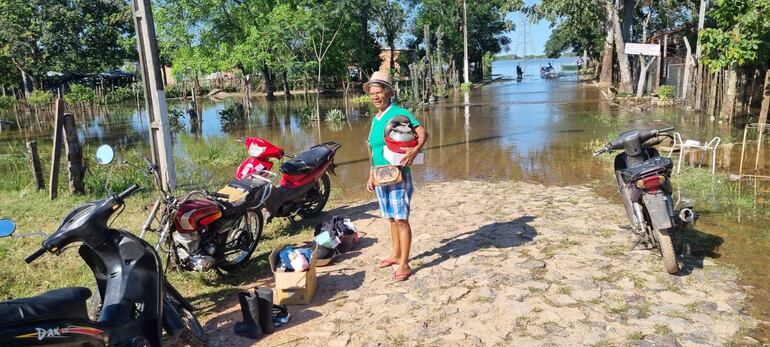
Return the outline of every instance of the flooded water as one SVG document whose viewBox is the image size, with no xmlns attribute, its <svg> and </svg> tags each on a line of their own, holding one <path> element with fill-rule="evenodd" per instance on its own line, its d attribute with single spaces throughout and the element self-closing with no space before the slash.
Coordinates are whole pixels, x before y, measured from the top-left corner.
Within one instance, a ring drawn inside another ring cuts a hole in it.
<svg viewBox="0 0 770 347">
<path fill-rule="evenodd" d="M 675 108 L 642 111 L 608 104 L 591 84 L 578 82 L 576 74 L 566 74 L 557 80 L 544 80 L 539 77 L 539 66 L 547 64 L 546 59 L 520 62 L 526 74 L 522 81 L 504 80 L 473 89 L 466 100 L 462 95 L 451 96 L 415 112 L 415 116 L 424 124 L 430 136 L 425 151 L 425 164 L 413 167 L 417 186 L 433 181 L 474 179 L 493 180 L 522 180 L 554 185 L 580 184 L 593 187 L 607 197 L 619 202 L 606 162 L 592 158 L 589 143 L 594 140 L 605 142 L 620 130 L 635 127 L 661 127 L 673 125 L 691 138 L 706 139 L 719 135 L 725 142 L 738 142 L 731 151 L 733 158 L 720 157 L 720 162 L 735 173 L 742 131 L 699 118 Z M 199 138 L 189 134 L 189 126 L 175 135 L 174 142 L 177 157 L 184 161 L 188 147 L 200 142 L 231 141 L 248 136 L 259 136 L 267 139 L 291 153 L 296 153 L 319 142 L 335 141 L 343 145 L 337 155 L 338 176 L 331 181 L 342 192 L 338 196 L 353 200 L 372 197 L 363 189 L 369 167 L 366 140 L 369 129 L 369 104 L 354 104 L 346 122 L 333 128 L 322 122 L 320 127 L 300 122 L 299 110 L 307 106 L 303 97 L 298 95 L 287 101 L 281 98 L 272 103 L 255 97 L 248 122 L 225 131 L 218 112 L 241 99 L 202 102 L 203 128 Z M 696 228 L 699 232 L 719 241 L 713 255 L 742 269 L 744 284 L 754 286 L 751 313 L 762 320 L 770 321 L 770 283 L 766 279 L 770 271 L 770 231 L 766 228 L 767 220 L 745 220 L 739 211 L 713 211 L 705 212 Z M 129 105 L 121 109 L 98 110 L 94 116 L 83 117 L 79 127 L 80 138 L 92 144 L 105 143 L 146 148 L 148 134 L 146 116 Z M 50 128 L 41 127 L 25 131 L 3 128 L 0 135 L 0 154 L 24 153 L 19 140 L 34 138 L 50 142 Z M 492 73 L 509 77 L 515 76 L 516 61 L 501 61 L 494 64 Z M 334 108 L 345 109 L 340 97 L 323 97 L 322 112 Z M 573 64 L 573 58 L 552 61 L 558 72 L 562 64 Z M 214 174 L 228 176 L 235 170 L 234 165 Z M 179 101 L 170 101 L 168 107 L 181 109 L 185 106 Z M 12 120 L 14 115 L 0 112 L 0 119 Z M 768 339 L 769 332 L 757 332 L 757 338 Z M 768 170 L 766 158 L 761 167 Z"/>
</svg>

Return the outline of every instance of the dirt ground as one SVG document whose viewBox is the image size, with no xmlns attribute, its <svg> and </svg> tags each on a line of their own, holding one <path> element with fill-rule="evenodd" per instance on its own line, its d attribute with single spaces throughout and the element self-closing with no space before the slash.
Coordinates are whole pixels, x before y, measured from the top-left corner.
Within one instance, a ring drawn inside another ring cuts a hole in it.
<svg viewBox="0 0 770 347">
<path fill-rule="evenodd" d="M 377 202 L 369 201 L 328 211 L 353 219 L 358 229 L 367 233 L 356 250 L 339 257 L 332 266 L 318 268 L 318 290 L 310 305 L 290 306 L 291 322 L 258 341 L 237 337 L 232 332 L 234 322 L 241 320 L 239 308 L 234 300 L 222 301 L 213 314 L 203 318 L 211 346 L 288 346 L 301 345 L 324 346 L 494 346 L 584 345 L 589 346 L 720 346 L 731 343 L 751 343 L 740 334 L 757 323 L 742 311 L 747 297 L 737 281 L 738 272 L 709 258 L 691 256 L 684 258 L 682 275 L 667 275 L 657 253 L 640 249 L 629 251 L 633 237 L 617 225 L 624 224 L 623 207 L 610 203 L 585 187 L 552 187 L 516 182 L 475 182 L 465 181 L 417 186 L 410 220 L 413 228 L 412 266 L 416 273 L 406 282 L 395 283 L 390 279 L 393 269 L 378 269 L 375 264 L 390 253 L 390 235 L 387 222 L 379 218 Z M 253 286 L 270 286 L 269 278 Z"/>
</svg>

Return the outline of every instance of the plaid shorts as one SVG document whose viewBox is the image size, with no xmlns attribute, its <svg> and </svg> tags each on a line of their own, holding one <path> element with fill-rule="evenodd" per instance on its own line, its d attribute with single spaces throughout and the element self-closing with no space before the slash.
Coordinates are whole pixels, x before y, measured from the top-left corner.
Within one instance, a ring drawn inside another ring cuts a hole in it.
<svg viewBox="0 0 770 347">
<path fill-rule="evenodd" d="M 398 220 L 407 220 L 410 213 L 410 200 L 413 193 L 414 189 L 410 172 L 402 172 L 403 178 L 401 183 L 385 186 L 377 186 L 375 189 L 383 218 L 392 218 Z"/>
</svg>

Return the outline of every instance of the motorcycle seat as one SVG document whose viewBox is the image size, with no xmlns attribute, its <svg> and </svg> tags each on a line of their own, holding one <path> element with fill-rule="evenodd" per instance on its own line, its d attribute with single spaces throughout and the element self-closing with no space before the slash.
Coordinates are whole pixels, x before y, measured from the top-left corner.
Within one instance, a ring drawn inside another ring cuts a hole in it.
<svg viewBox="0 0 770 347">
<path fill-rule="evenodd" d="M 671 159 L 667 157 L 661 157 L 657 156 L 644 161 L 638 165 L 622 170 L 621 175 L 625 183 L 634 182 L 648 175 L 660 172 L 670 171 L 673 165 Z"/>
<path fill-rule="evenodd" d="M 87 307 L 86 302 L 92 293 L 88 288 L 80 287 L 69 287 L 65 288 L 55 289 L 33 297 L 15 299 L 0 303 L 0 325 L 6 325 L 52 319 L 73 319 L 88 320 Z"/>
<path fill-rule="evenodd" d="M 311 172 L 316 169 L 328 160 L 333 153 L 332 149 L 324 145 L 322 145 L 313 147 L 281 165 L 281 172 L 291 175 L 296 174 L 305 174 Z"/>
</svg>

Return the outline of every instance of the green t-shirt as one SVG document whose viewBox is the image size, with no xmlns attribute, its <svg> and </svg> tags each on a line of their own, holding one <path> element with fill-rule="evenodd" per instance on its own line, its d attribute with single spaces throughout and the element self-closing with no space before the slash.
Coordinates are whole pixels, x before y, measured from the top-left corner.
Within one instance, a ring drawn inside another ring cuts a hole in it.
<svg viewBox="0 0 770 347">
<path fill-rule="evenodd" d="M 385 128 L 389 121 L 395 117 L 402 115 L 407 117 L 415 128 L 421 125 L 409 111 L 394 104 L 390 106 L 379 119 L 375 116 L 372 121 L 372 126 L 369 135 L 369 145 L 372 151 L 373 166 L 377 166 L 390 165 L 383 155 L 383 150 L 386 144 L 384 137 Z"/>
</svg>

